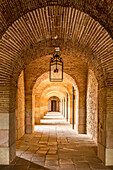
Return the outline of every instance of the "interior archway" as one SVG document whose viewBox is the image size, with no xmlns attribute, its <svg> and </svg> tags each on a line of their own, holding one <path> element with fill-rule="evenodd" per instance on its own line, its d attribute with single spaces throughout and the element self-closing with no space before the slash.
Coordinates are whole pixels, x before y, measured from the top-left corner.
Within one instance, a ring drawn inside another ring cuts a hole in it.
<svg viewBox="0 0 113 170">
<path fill-rule="evenodd" d="M 53 96 L 49 98 L 48 103 L 48 111 L 52 111 L 51 112 L 53 111 L 58 112 L 60 111 L 60 107 L 59 103 L 60 101 L 58 97 L 54 96 Z"/>
<path fill-rule="evenodd" d="M 47 72 L 43 74 L 37 79 L 35 84 L 34 85 L 32 93 L 33 102 L 33 110 L 35 110 L 36 110 L 37 107 L 37 110 L 33 115 L 37 115 L 38 116 L 37 123 L 40 123 L 40 119 L 47 113 L 48 107 L 48 99 L 54 97 L 52 96 L 57 96 L 60 100 L 60 112 L 64 115 L 65 113 L 65 116 L 68 122 L 72 124 L 72 90 L 72 86 L 74 86 L 75 90 L 75 114 L 75 118 L 74 122 L 76 122 L 75 125 L 77 132 L 78 130 L 78 121 L 79 121 L 78 117 L 79 111 L 78 107 L 79 99 L 79 91 L 74 79 L 69 75 L 64 72 L 63 75 L 63 82 L 50 82 L 49 79 L 49 72 Z M 39 107 L 41 101 L 42 99 L 42 103 L 47 103 L 43 107 L 44 110 L 38 111 L 40 106 Z M 69 104 L 68 109 L 67 106 L 67 94 L 68 92 Z M 63 107 L 62 105 L 62 99 L 63 101 L 65 97 L 65 107 L 63 103 Z M 41 117 L 40 113 L 41 111 L 42 115 Z M 36 105 L 36 108 L 35 109 L 34 108 Z M 84 124 L 83 124 L 84 126 L 86 125 Z M 34 106 L 34 102 L 35 104 Z M 66 115 L 67 114 L 69 115 Z"/>
<path fill-rule="evenodd" d="M 112 94 L 113 88 L 112 90 L 113 80 L 112 82 L 113 75 L 112 73 L 113 67 L 112 63 L 113 59 L 113 43 L 112 39 L 109 34 L 98 22 L 93 19 L 88 15 L 74 8 L 68 7 L 62 7 L 58 8 L 53 6 L 49 6 L 33 11 L 24 15 L 12 24 L 5 33 L 0 40 L 0 57 L 1 63 L 0 74 L 1 106 L 0 105 L 1 112 L 1 116 L 7 118 L 7 123 L 2 122 L 0 133 L 3 134 L 3 128 L 6 134 L 10 134 L 4 139 L 5 141 L 1 142 L 1 153 L 0 157 L 1 163 L 9 164 L 13 160 L 15 156 L 15 111 L 16 87 L 18 76 L 24 68 L 26 73 L 27 69 L 27 65 L 31 63 L 31 67 L 34 60 L 38 58 L 38 62 L 46 65 L 49 58 L 51 57 L 48 55 L 54 53 L 54 46 L 60 46 L 63 57 L 65 61 L 71 56 L 70 63 L 67 63 L 70 67 L 65 69 L 71 72 L 70 68 L 72 65 L 74 73 L 76 73 L 76 69 L 78 65 L 80 70 L 83 71 L 80 65 L 80 60 L 84 61 L 87 67 L 93 70 L 98 82 L 99 110 L 99 132 L 98 153 L 99 157 L 107 164 L 112 164 L 110 159 L 110 161 L 107 159 L 109 154 L 111 159 L 112 156 L 113 144 L 110 142 L 112 138 L 112 133 L 113 129 L 111 129 L 109 134 L 109 120 L 112 115 L 111 111 L 113 106 L 110 104 L 107 108 L 102 104 L 106 103 L 112 103 Z M 38 77 L 43 73 L 48 71 L 48 67 L 46 68 L 42 67 L 40 67 L 45 69 L 35 76 L 32 84 L 27 84 L 30 90 L 26 91 L 26 118 L 29 120 L 32 112 L 32 97 L 31 92 L 35 82 Z M 54 21 L 56 21 L 52 17 L 52 12 L 48 13 L 45 12 L 43 19 L 41 17 L 46 7 L 46 10 L 54 11 L 55 15 L 55 19 L 60 18 L 58 23 L 54 22 L 53 27 L 50 21 L 50 17 Z M 80 82 L 79 75 L 76 79 L 73 74 L 73 78 L 75 79 L 81 96 L 82 91 L 85 95 L 85 92 L 80 87 L 79 80 Z M 45 26 L 45 31 L 38 23 L 38 17 L 36 16 L 40 16 L 40 20 Z M 26 125 L 26 133 L 29 128 L 29 133 L 33 131 L 31 124 L 27 127 Z M 69 20 L 65 20 L 65 24 L 64 24 L 61 17 L 65 17 L 65 14 L 67 14 Z M 84 109 L 81 103 L 81 118 L 84 113 Z M 3 152 L 6 157 L 6 162 L 1 157 Z M 81 131 L 84 131 L 83 127 L 84 126 L 80 127 Z M 73 60 L 74 62 L 76 66 L 73 67 Z M 57 40 L 53 37 L 58 36 Z M 36 25 L 33 24 L 36 19 Z M 29 77 L 25 76 L 25 80 Z M 73 23 L 70 28 L 70 23 Z M 68 15 L 66 11 L 69 11 Z M 4 99 L 6 102 L 4 105 Z M 33 29 L 36 27 L 38 29 Z M 77 66 L 77 61 L 79 63 Z M 47 20 L 44 19 L 47 17 Z M 42 56 L 46 56 L 45 58 Z M 39 71 L 39 64 L 38 69 Z"/>
</svg>

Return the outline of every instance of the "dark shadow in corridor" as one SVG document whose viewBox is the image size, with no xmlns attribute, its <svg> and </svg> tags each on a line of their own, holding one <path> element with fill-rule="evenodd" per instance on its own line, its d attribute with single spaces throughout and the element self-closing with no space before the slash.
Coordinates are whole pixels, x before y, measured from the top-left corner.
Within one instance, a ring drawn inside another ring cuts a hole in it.
<svg viewBox="0 0 113 170">
<path fill-rule="evenodd" d="M 38 170 L 49 170 L 49 169 L 44 167 L 32 162 L 19 157 L 16 157 L 14 161 L 9 165 L 0 165 L 0 170 L 35 170 L 33 169 Z"/>
</svg>

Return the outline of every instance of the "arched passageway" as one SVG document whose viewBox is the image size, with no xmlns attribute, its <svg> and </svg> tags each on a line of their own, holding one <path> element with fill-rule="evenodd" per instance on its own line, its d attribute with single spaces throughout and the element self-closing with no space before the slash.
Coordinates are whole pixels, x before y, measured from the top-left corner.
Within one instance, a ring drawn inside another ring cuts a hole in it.
<svg viewBox="0 0 113 170">
<path fill-rule="evenodd" d="M 75 127 L 78 133 L 86 133 L 98 143 L 98 157 L 107 165 L 113 165 L 113 147 L 112 136 L 113 130 L 112 126 L 113 114 L 112 115 L 113 85 L 113 64 L 112 66 L 113 58 L 113 42 L 108 32 L 95 20 L 85 13 L 80 11 L 73 6 L 75 8 L 59 4 L 50 5 L 46 4 L 44 7 L 38 8 L 35 10 L 27 13 L 19 18 L 13 19 L 12 17 L 8 25 L 7 21 L 7 17 L 0 13 L 2 21 L 1 27 L 0 52 L 0 99 L 0 164 L 9 164 L 15 157 L 16 146 L 15 143 L 15 112 L 16 114 L 16 120 L 19 124 L 16 124 L 16 138 L 19 139 L 24 133 L 31 134 L 34 132 L 35 117 L 39 111 L 42 116 L 47 112 L 47 104 L 45 105 L 48 99 L 45 95 L 46 93 L 50 97 L 54 96 L 58 92 L 57 97 L 62 95 L 62 100 L 63 106 L 65 109 L 67 93 L 69 96 L 70 108 L 72 108 L 72 89 L 72 82 L 71 84 L 71 89 L 69 84 L 61 85 L 61 92 L 60 94 L 56 88 L 57 85 L 53 86 L 52 94 L 48 83 L 47 89 L 41 92 L 41 82 L 43 78 L 40 81 L 39 85 L 36 86 L 40 88 L 40 93 L 36 92 L 41 98 L 40 106 L 36 105 L 34 93 L 33 89 L 36 82 L 40 76 L 49 71 L 49 63 L 51 56 L 54 52 L 54 47 L 59 45 L 64 64 L 64 72 L 74 79 L 77 85 L 79 92 L 76 97 L 77 101 L 74 105 L 78 114 L 75 114 Z M 67 122 L 71 123 L 71 112 Z M 64 117 L 67 110 L 63 109 Z M 20 74 L 23 69 L 23 72 L 20 76 Z M 23 104 L 20 106 L 19 102 Z M 91 129 L 95 126 L 94 130 Z M 97 132 L 98 134 L 98 141 L 97 138 Z M 5 34 L 3 30 L 6 30 Z M 45 87 L 43 83 L 43 88 Z M 43 101 L 44 98 L 45 103 Z"/>
<path fill-rule="evenodd" d="M 34 122 L 37 124 L 38 123 L 40 123 L 40 119 L 48 112 L 46 111 L 51 111 L 51 100 L 55 100 L 56 97 L 57 101 L 57 110 L 55 111 L 60 111 L 64 116 L 67 120 L 67 122 L 71 123 L 72 124 L 72 102 L 72 87 L 74 87 L 76 93 L 75 94 L 76 98 L 75 99 L 75 103 L 76 109 L 75 107 L 74 113 L 75 117 L 73 122 L 75 123 L 76 121 L 76 126 L 78 130 L 78 121 L 76 118 L 79 116 L 75 116 L 79 114 L 78 112 L 79 94 L 78 88 L 73 78 L 67 74 L 65 73 L 63 73 L 63 78 L 64 76 L 63 82 L 50 82 L 49 79 L 49 72 L 47 72 L 43 74 L 37 79 L 35 84 L 34 85 L 32 93 L 31 93 L 33 101 L 32 100 L 32 105 L 34 112 L 33 114 L 35 118 Z M 68 98 L 68 108 L 67 105 L 67 96 Z M 85 121 L 83 125 L 85 129 Z M 28 70 L 30 66 L 29 64 L 28 68 Z M 32 66 L 33 68 L 33 63 Z M 68 93 L 68 97 L 67 95 Z M 29 75 L 28 76 L 29 78 Z"/>
<path fill-rule="evenodd" d="M 60 102 L 60 101 L 58 97 L 54 96 L 50 98 L 49 97 L 48 104 L 48 111 L 54 111 L 55 113 L 55 111 L 59 112 L 60 110 L 60 104 L 59 106 Z"/>
</svg>

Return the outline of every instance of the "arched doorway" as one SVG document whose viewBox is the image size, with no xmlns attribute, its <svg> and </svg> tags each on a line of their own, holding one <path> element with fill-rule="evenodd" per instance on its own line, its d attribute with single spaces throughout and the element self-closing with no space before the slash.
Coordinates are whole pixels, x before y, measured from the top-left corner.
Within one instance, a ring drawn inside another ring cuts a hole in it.
<svg viewBox="0 0 113 170">
<path fill-rule="evenodd" d="M 49 97 L 48 104 L 48 111 L 54 111 L 59 112 L 60 110 L 59 102 L 60 102 L 59 98 L 55 96 L 54 96 L 50 98 Z"/>
<path fill-rule="evenodd" d="M 57 101 L 55 100 L 51 100 L 51 111 L 57 111 Z"/>
</svg>

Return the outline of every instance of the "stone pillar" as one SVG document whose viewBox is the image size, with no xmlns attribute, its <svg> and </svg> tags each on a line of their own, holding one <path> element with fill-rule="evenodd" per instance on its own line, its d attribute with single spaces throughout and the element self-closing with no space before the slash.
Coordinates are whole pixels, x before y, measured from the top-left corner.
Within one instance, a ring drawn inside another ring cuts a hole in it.
<svg viewBox="0 0 113 170">
<path fill-rule="evenodd" d="M 40 99 L 36 94 L 35 96 L 35 122 L 36 124 L 40 124 L 41 115 L 40 110 Z"/>
<path fill-rule="evenodd" d="M 66 116 L 65 113 L 66 115 L 65 108 L 65 96 L 64 99 L 64 117 Z"/>
<path fill-rule="evenodd" d="M 68 123 L 72 124 L 72 93 L 70 96 L 70 122 Z"/>
<path fill-rule="evenodd" d="M 15 158 L 16 154 L 15 136 L 15 114 L 14 110 L 15 106 L 14 99 L 16 92 L 15 87 L 8 87 L 10 86 L 6 85 L 1 86 L 0 84 L 0 164 L 9 164 Z M 10 90 L 11 90 L 11 96 L 10 95 Z M 12 90 L 10 89 L 11 88 L 12 88 Z M 9 99 L 10 97 L 10 101 Z"/>
<path fill-rule="evenodd" d="M 63 113 L 63 98 L 62 100 L 62 115 Z"/>
<path fill-rule="evenodd" d="M 15 114 L 15 118 L 16 116 L 15 121 L 15 132 L 16 140 L 19 140 L 25 133 L 25 99 L 24 84 L 24 72 L 22 71 L 18 79 L 17 88 L 16 99 Z"/>
<path fill-rule="evenodd" d="M 107 105 L 106 110 L 106 114 L 105 118 L 106 122 L 106 142 L 105 157 L 105 164 L 106 166 L 110 166 L 112 165 L 113 167 L 113 87 L 109 87 L 107 88 L 106 99 L 107 97 L 106 102 L 106 107 Z"/>
<path fill-rule="evenodd" d="M 68 94 L 67 92 L 66 104 L 66 119 L 68 123 L 68 104 L 69 106 L 68 99 Z"/>
<path fill-rule="evenodd" d="M 86 116 L 87 124 L 87 135 L 90 137 L 97 143 L 97 131 L 98 127 L 97 129 L 98 125 L 98 83 L 96 78 L 92 70 L 89 70 L 88 73 L 87 89 L 87 98 L 86 102 L 87 106 L 87 118 Z"/>
<path fill-rule="evenodd" d="M 98 123 L 99 121 L 98 128 L 98 146 L 97 144 L 98 148 L 97 146 L 98 150 L 98 156 L 104 163 L 105 161 L 105 156 L 106 140 L 106 123 L 105 118 L 106 120 L 105 116 L 106 118 L 106 88 L 102 87 L 104 88 L 100 88 L 98 92 L 98 112 L 99 110 L 98 119 Z"/>
<path fill-rule="evenodd" d="M 86 134 L 86 98 L 87 84 L 87 76 L 88 72 L 86 70 L 85 74 L 85 76 L 83 72 L 84 77 L 80 77 L 81 84 L 79 85 L 81 86 L 78 86 L 79 99 L 78 106 L 79 106 L 78 109 L 79 107 L 78 112 L 78 133 L 81 134 Z"/>
<path fill-rule="evenodd" d="M 60 99 L 59 106 L 60 113 L 62 113 L 62 99 L 61 101 Z"/>
<path fill-rule="evenodd" d="M 78 118 L 78 133 L 81 134 L 85 134 L 86 132 L 86 94 L 85 87 L 83 90 L 79 91 L 79 106 L 78 115 L 79 113 Z"/>
<path fill-rule="evenodd" d="M 31 93 L 26 93 L 25 98 L 25 131 L 28 135 L 29 134 L 34 132 L 34 124 L 32 110 L 32 93 L 30 94 Z"/>
</svg>

